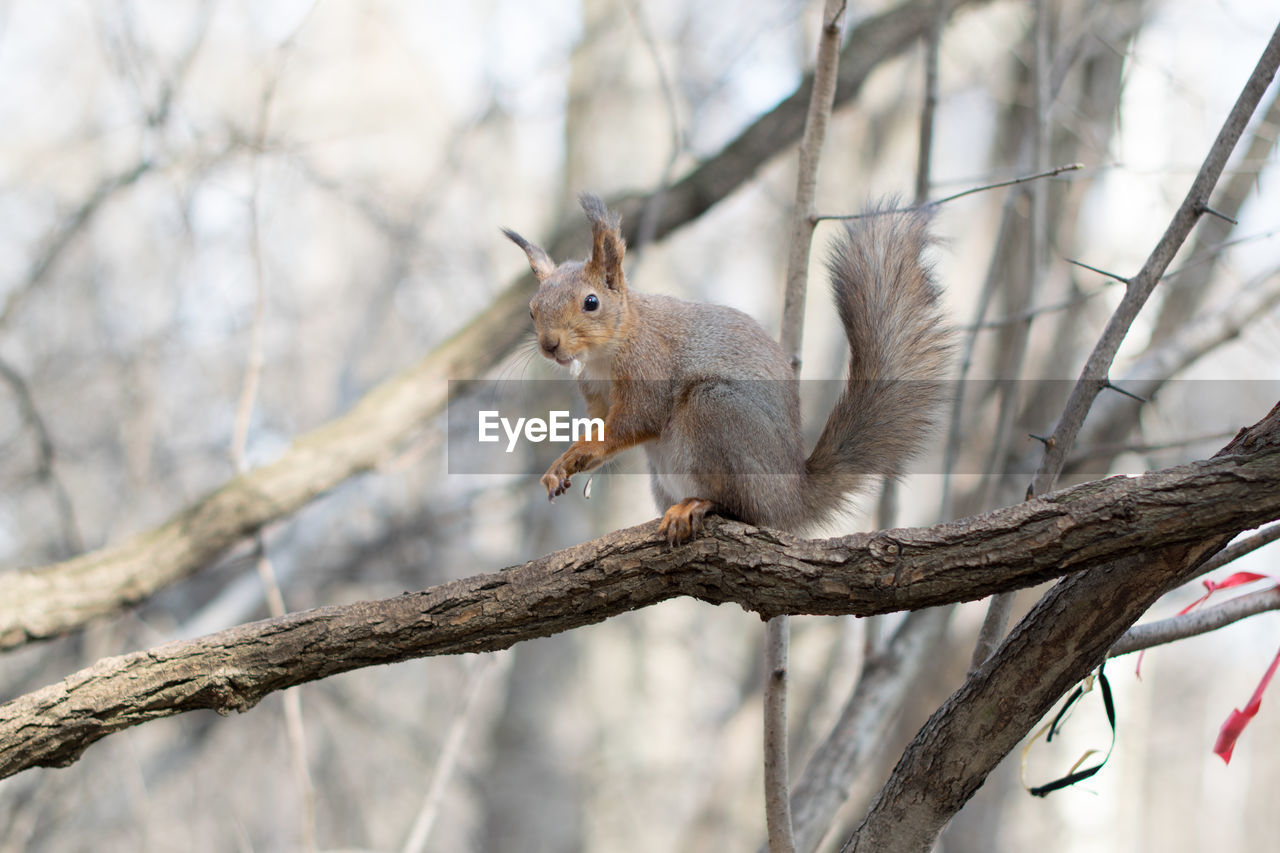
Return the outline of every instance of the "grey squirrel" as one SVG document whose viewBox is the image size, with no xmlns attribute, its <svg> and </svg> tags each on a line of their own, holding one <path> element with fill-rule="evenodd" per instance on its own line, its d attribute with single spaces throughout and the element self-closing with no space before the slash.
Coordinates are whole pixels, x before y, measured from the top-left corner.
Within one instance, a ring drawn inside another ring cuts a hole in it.
<svg viewBox="0 0 1280 853">
<path fill-rule="evenodd" d="M 848 222 L 829 262 L 832 291 L 851 348 L 849 379 L 811 454 L 804 456 L 797 384 L 787 355 L 756 321 L 732 308 L 631 291 L 622 268 L 625 249 L 619 219 L 598 197 L 584 192 L 579 198 L 593 233 L 589 259 L 555 264 L 544 250 L 507 228 L 503 233 L 523 249 L 539 285 L 530 306 L 541 354 L 575 373 L 590 416 L 604 419 L 604 441 L 575 441 L 540 479 L 551 500 L 568 490 L 573 475 L 594 469 L 620 451 L 641 444 L 647 451 L 655 500 L 665 510 L 659 530 L 673 546 L 696 536 L 708 511 L 787 531 L 797 531 L 824 520 L 872 475 L 893 475 L 918 448 L 931 427 L 951 349 L 938 304 L 938 289 L 920 255 L 930 241 L 927 216 L 920 212 L 880 212 Z"/>
</svg>

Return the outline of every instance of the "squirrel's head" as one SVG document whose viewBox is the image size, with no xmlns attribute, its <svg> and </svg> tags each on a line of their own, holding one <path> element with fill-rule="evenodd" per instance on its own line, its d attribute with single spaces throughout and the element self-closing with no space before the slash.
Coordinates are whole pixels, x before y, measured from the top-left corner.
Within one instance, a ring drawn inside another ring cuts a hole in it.
<svg viewBox="0 0 1280 853">
<path fill-rule="evenodd" d="M 540 348 L 544 356 L 578 372 L 588 360 L 617 344 L 624 334 L 627 314 L 627 286 L 622 267 L 626 244 L 620 233 L 620 217 L 607 209 L 598 197 L 584 192 L 579 199 L 593 230 L 591 256 L 585 262 L 573 261 L 555 264 L 544 249 L 530 243 L 514 231 L 503 228 L 505 235 L 523 249 L 538 283 L 538 290 L 529 304 Z"/>
</svg>

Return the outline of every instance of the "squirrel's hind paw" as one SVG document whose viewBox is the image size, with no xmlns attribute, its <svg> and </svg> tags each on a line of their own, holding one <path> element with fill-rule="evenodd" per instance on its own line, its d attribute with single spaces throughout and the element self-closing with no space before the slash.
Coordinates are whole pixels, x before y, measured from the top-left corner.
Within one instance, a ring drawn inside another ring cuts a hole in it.
<svg viewBox="0 0 1280 853">
<path fill-rule="evenodd" d="M 690 541 L 702 528 L 705 514 L 714 507 L 713 501 L 697 498 L 686 498 L 666 510 L 659 527 L 659 534 L 664 535 L 671 547 Z"/>
</svg>

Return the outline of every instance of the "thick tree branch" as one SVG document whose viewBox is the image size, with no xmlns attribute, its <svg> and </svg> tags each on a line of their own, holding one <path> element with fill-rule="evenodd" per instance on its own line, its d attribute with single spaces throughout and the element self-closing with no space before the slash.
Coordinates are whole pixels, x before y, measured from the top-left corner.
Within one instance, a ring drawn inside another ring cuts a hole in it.
<svg viewBox="0 0 1280 853">
<path fill-rule="evenodd" d="M 529 334 L 526 282 L 521 278 L 492 300 L 481 314 L 422 362 L 373 389 L 347 414 L 297 439 L 276 462 L 232 479 L 161 526 L 139 534 L 125 542 L 39 569 L 0 573 L 0 650 L 74 631 L 90 621 L 145 599 L 160 589 L 203 568 L 257 530 L 292 513 L 345 480 L 373 468 L 392 455 L 446 404 L 447 379 L 481 376 L 496 365 Z M 746 182 L 769 159 L 799 139 L 813 81 L 810 75 L 791 96 L 747 128 L 738 138 L 665 191 L 654 234 L 659 239 L 697 217 Z M 900 53 L 927 31 L 933 16 L 932 0 L 913 0 L 855 26 L 842 53 L 835 104 L 851 101 L 873 68 Z M 624 236 L 631 241 L 648 197 L 633 196 L 616 203 L 624 217 Z M 554 255 L 570 255 L 572 240 L 563 229 L 548 247 Z M 979 4 L 986 0 L 948 0 L 952 8 Z"/>
<path fill-rule="evenodd" d="M 1066 691 L 1106 658 L 1107 651 L 1158 597 L 1179 584 L 1240 531 L 1226 528 L 1197 542 L 1154 541 L 1149 551 L 1119 555 L 1086 572 L 1075 573 L 1053 587 L 1014 629 L 997 651 L 936 711 L 909 746 L 844 850 L 930 850 L 943 826 L 975 792 L 987 776 Z M 1260 423 L 1240 433 L 1216 458 L 1231 458 L 1231 454 L 1265 452 L 1265 448 L 1280 449 L 1280 407 L 1278 403 Z"/>
<path fill-rule="evenodd" d="M 732 522 L 712 522 L 708 535 L 673 550 L 656 536 L 656 522 L 621 531 L 501 572 L 477 576 L 387 600 L 320 608 L 101 661 L 55 684 L 0 705 L 0 778 L 30 767 L 69 765 L 95 740 L 142 722 L 201 708 L 244 711 L 270 692 L 353 669 L 425 656 L 500 649 L 528 639 L 574 628 L 681 595 L 719 604 L 733 602 L 767 617 L 782 613 L 866 615 L 969 600 L 1173 548 L 1202 548 L 1280 516 L 1280 405 L 1271 416 L 1267 443 L 1232 445 L 1239 454 L 1128 478 L 1118 477 L 1076 487 L 970 519 L 922 529 L 898 529 L 825 540 L 805 540 Z M 1073 644 L 1044 647 L 1063 670 Z M 1092 607 L 1111 613 L 1097 603 L 1115 597 L 1094 588 Z M 1008 653 L 998 653 L 980 673 L 1005 665 Z M 1096 587 L 1111 572 L 1084 573 Z"/>
</svg>

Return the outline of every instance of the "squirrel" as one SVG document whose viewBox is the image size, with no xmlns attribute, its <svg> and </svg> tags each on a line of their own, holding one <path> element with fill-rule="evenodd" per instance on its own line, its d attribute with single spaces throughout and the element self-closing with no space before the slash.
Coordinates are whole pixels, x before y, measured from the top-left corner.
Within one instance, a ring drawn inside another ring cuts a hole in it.
<svg viewBox="0 0 1280 853">
<path fill-rule="evenodd" d="M 734 308 L 633 291 L 622 267 L 625 250 L 620 218 L 595 195 L 582 193 L 579 200 L 592 229 L 592 248 L 588 259 L 555 264 L 546 251 L 508 228 L 502 232 L 524 251 L 539 286 L 529 305 L 540 352 L 575 375 L 590 417 L 604 419 L 604 440 L 576 440 L 540 479 L 551 500 L 568 490 L 573 475 L 593 470 L 619 452 L 640 444 L 647 450 L 654 498 L 665 511 L 658 531 L 675 547 L 699 533 L 708 512 L 794 533 L 823 521 L 873 475 L 896 475 L 930 431 L 951 349 L 931 269 L 920 256 L 931 241 L 926 213 L 879 211 L 847 222 L 828 264 L 833 295 L 851 350 L 848 381 L 811 454 L 804 454 L 797 381 L 786 352 L 757 322 Z"/>
</svg>

